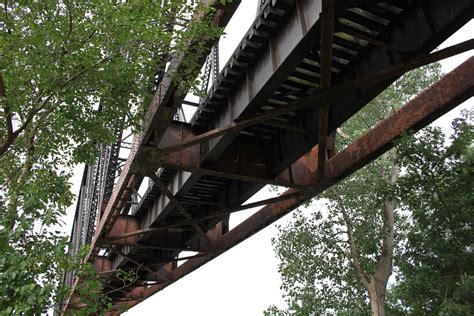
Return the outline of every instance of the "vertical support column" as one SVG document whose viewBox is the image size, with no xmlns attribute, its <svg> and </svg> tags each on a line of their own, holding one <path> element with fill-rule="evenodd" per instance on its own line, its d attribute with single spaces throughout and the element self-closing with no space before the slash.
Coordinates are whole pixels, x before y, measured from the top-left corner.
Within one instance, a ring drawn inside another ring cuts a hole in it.
<svg viewBox="0 0 474 316">
<path fill-rule="evenodd" d="M 320 87 L 324 89 L 331 86 L 332 56 L 332 47 L 334 27 L 335 5 L 335 1 L 331 0 L 322 0 L 321 25 L 321 41 L 320 45 L 321 49 L 320 62 Z M 318 156 L 318 166 L 317 177 L 321 179 L 324 175 L 325 164 L 327 152 L 327 138 L 329 114 L 329 103 L 324 95 L 319 106 L 319 139 L 318 143 L 319 147 Z"/>
</svg>

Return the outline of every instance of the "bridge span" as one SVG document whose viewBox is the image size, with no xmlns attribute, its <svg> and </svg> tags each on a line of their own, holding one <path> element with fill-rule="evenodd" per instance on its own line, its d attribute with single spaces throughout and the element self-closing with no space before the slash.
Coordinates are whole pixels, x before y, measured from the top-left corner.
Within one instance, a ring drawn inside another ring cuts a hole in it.
<svg viewBox="0 0 474 316">
<path fill-rule="evenodd" d="M 474 58 L 470 59 L 342 151 L 335 152 L 334 136 L 336 129 L 406 71 L 474 48 L 472 40 L 432 53 L 437 46 L 473 17 L 474 1 L 417 0 L 393 1 L 267 0 L 262 3 L 256 18 L 227 63 L 215 78 L 207 96 L 198 103 L 187 102 L 167 76 L 161 81 L 145 116 L 142 130 L 134 136 L 128 157 L 121 166 L 118 152 L 128 143 L 122 139 L 122 131 L 117 131 L 117 144 L 103 148 L 96 164 L 86 166 L 71 236 L 73 253 L 83 244 L 91 244 L 91 251 L 86 259 L 92 263 L 104 282 L 104 289 L 118 312 L 122 304 L 133 306 L 193 271 L 270 224 L 374 159 L 391 147 L 393 140 L 408 130 L 418 130 L 474 94 Z M 267 184 L 288 188 L 285 193 L 277 197 L 248 204 L 243 204 Z M 229 229 L 229 216 L 234 212 L 256 206 L 263 207 L 233 229 Z M 240 2 L 235 1 L 216 10 L 216 23 L 224 27 Z M 196 111 L 189 123 L 179 120 L 177 114 L 183 103 L 195 105 Z M 126 286 L 116 277 L 120 270 L 137 270 L 137 278 Z M 64 281 L 73 287 L 80 280 L 68 272 Z M 170 67 L 175 70 L 182 66 L 176 57 Z M 184 251 L 195 252 L 191 257 L 179 256 Z M 137 193 L 142 186 L 147 188 L 141 196 Z M 73 294 L 67 304 L 75 302 Z"/>
</svg>

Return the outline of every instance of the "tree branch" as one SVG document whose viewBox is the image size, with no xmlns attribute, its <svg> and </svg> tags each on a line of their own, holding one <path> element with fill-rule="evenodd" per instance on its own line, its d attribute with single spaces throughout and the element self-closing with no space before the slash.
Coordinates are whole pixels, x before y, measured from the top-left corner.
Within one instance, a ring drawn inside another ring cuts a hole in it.
<svg viewBox="0 0 474 316">
<path fill-rule="evenodd" d="M 360 262 L 359 254 L 352 234 L 352 225 L 346 209 L 345 209 L 341 195 L 339 191 L 336 187 L 332 187 L 332 189 L 336 194 L 336 199 L 340 208 L 345 223 L 347 228 L 347 234 L 348 238 L 347 243 L 350 249 L 350 259 L 352 265 L 355 269 L 360 280 L 364 287 L 368 290 L 370 286 L 369 279 Z"/>
<path fill-rule="evenodd" d="M 68 39 L 71 35 L 73 31 L 73 19 L 70 7 L 70 5 L 69 1 L 65 1 L 64 3 L 65 3 L 68 15 L 68 34 L 66 35 L 66 39 Z"/>
<path fill-rule="evenodd" d="M 106 296 L 117 291 L 120 291 L 131 286 L 132 285 L 139 279 L 139 276 L 138 272 L 142 266 L 143 264 L 139 265 L 141 266 L 137 266 L 137 267 L 135 270 L 135 278 L 127 284 L 126 284 L 124 279 L 118 278 L 119 279 L 122 281 L 123 281 L 124 285 L 118 288 L 116 288 L 105 293 L 103 294 Z"/>
<path fill-rule="evenodd" d="M 18 136 L 30 125 L 36 114 L 45 109 L 47 113 L 51 113 L 53 108 L 47 109 L 47 105 L 57 92 L 52 90 L 49 95 L 44 99 L 38 107 L 35 105 L 38 104 L 44 95 L 46 91 L 42 91 L 36 99 L 33 105 L 33 107 L 27 115 L 25 119 L 18 129 L 12 132 L 6 142 L 0 143 L 0 157 L 5 154 Z M 99 65 L 108 61 L 109 61 L 120 54 L 117 53 L 103 58 L 95 63 L 94 67 L 85 68 L 79 71 L 78 72 L 62 82 L 61 81 L 58 86 L 60 90 L 66 87 L 71 83 L 81 77 L 88 72 L 95 68 Z"/>
<path fill-rule="evenodd" d="M 3 153 L 4 149 L 8 148 L 14 140 L 12 114 L 11 110 L 6 101 L 6 90 L 4 81 L 2 73 L 0 71 L 0 100 L 4 104 L 3 106 L 5 119 L 5 123 L 7 131 L 6 140 L 4 141 L 0 134 L 0 157 Z"/>
<path fill-rule="evenodd" d="M 9 191 L 9 195 L 7 208 L 7 212 L 8 220 L 11 222 L 7 224 L 7 228 L 13 231 L 15 227 L 15 225 L 18 215 L 17 209 L 18 207 L 18 201 L 20 197 L 19 188 L 25 184 L 27 180 L 34 163 L 33 158 L 35 150 L 34 144 L 37 128 L 35 127 L 30 130 L 27 135 L 26 156 L 25 161 L 23 164 L 19 175 L 17 175 L 16 180 L 14 185 L 8 187 Z"/>
</svg>

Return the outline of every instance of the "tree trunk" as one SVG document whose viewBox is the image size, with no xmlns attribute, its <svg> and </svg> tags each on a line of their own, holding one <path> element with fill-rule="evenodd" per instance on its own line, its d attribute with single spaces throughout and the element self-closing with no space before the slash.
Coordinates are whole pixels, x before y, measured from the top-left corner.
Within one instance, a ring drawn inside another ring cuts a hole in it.
<svg viewBox="0 0 474 316">
<path fill-rule="evenodd" d="M 378 259 L 375 271 L 372 276 L 368 274 L 361 265 L 359 255 L 352 233 L 352 224 L 339 193 L 336 188 L 333 188 L 338 195 L 339 200 L 338 202 L 341 207 L 341 211 L 345 223 L 347 227 L 347 241 L 350 251 L 349 255 L 351 263 L 355 270 L 361 282 L 369 294 L 370 303 L 372 315 L 377 316 L 385 316 L 385 297 L 388 280 L 392 272 L 394 245 L 394 226 L 395 222 L 394 211 L 394 203 L 391 196 L 387 195 L 384 200 L 382 209 L 383 229 L 382 250 Z M 390 174 L 387 180 L 391 185 L 397 181 L 399 174 L 398 166 L 393 162 Z"/>
<path fill-rule="evenodd" d="M 385 300 L 386 282 L 380 281 L 372 278 L 368 289 L 371 309 L 372 315 L 377 316 L 385 316 Z"/>
<path fill-rule="evenodd" d="M 392 272 L 394 244 L 394 226 L 395 222 L 394 213 L 394 204 L 392 199 L 390 196 L 386 196 L 384 200 L 382 217 L 383 219 L 383 244 L 381 253 L 377 263 L 376 269 L 370 280 L 370 282 L 367 288 L 368 289 L 372 315 L 377 316 L 385 316 L 385 297 L 388 280 Z M 394 162 L 388 181 L 391 184 L 395 183 L 398 178 L 398 167 Z"/>
</svg>

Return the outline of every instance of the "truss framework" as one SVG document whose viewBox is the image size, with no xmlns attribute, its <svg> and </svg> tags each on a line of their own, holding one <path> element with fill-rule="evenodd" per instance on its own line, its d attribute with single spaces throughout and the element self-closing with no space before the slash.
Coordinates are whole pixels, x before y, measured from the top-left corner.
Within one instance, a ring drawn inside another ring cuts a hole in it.
<svg viewBox="0 0 474 316">
<path fill-rule="evenodd" d="M 155 96 L 145 117 L 144 132 L 134 139 L 129 158 L 124 164 L 119 178 L 108 198 L 103 200 L 95 237 L 91 242 L 92 250 L 86 259 L 92 262 L 101 276 L 112 282 L 106 292 L 112 296 L 118 310 L 120 304 L 134 305 L 206 263 L 247 238 L 360 168 L 391 148 L 394 140 L 407 130 L 416 131 L 474 94 L 474 56 L 339 153 L 335 153 L 333 128 L 329 119 L 334 115 L 333 107 L 362 90 L 388 84 L 406 71 L 474 48 L 474 39 L 430 54 L 417 55 L 386 43 L 375 36 L 362 35 L 359 31 L 335 22 L 344 8 L 333 1 L 323 0 L 320 21 L 319 66 L 319 81 L 317 85 L 299 78 L 298 84 L 314 87 L 296 90 L 285 81 L 282 86 L 288 92 L 271 101 L 280 104 L 262 112 L 250 113 L 243 111 L 228 124 L 218 124 L 207 132 L 197 128 L 204 112 L 217 111 L 208 107 L 226 88 L 211 86 L 210 96 L 195 104 L 199 109 L 193 120 L 193 128 L 185 124 L 171 123 L 184 99 L 175 94 L 172 83 L 165 77 L 160 80 Z M 225 164 L 206 157 L 235 141 L 237 135 L 249 133 L 260 139 L 265 138 L 254 131 L 262 130 L 262 126 L 269 126 L 316 140 L 317 145 L 275 174 L 268 171 L 268 167 L 254 152 L 258 152 L 253 143 L 243 141 L 234 147 L 249 146 L 247 154 L 234 158 L 222 154 Z M 367 75 L 340 82 L 335 66 L 342 67 L 340 53 L 334 50 L 335 33 L 340 31 L 396 55 L 399 61 Z M 248 204 L 243 204 L 253 190 L 266 184 L 288 187 L 287 191 L 280 196 Z M 259 13 L 266 18 L 281 22 L 286 15 L 285 10 L 277 7 L 273 3 L 294 3 L 289 1 L 263 1 Z M 217 192 L 224 184 L 242 193 L 241 198 L 233 203 L 209 198 L 209 192 Z M 139 270 L 139 279 L 125 287 L 113 283 L 114 274 L 121 268 Z M 264 207 L 232 230 L 228 226 L 229 214 L 256 206 Z M 132 198 L 145 177 L 151 178 L 149 192 L 159 192 L 159 199 L 148 201 L 144 198 L 139 202 Z M 296 117 L 305 113 L 318 113 L 317 129 L 310 129 L 292 124 L 288 117 Z M 250 39 L 262 37 L 261 31 L 257 30 L 244 39 L 239 57 L 259 48 Z M 246 67 L 249 61 L 234 59 L 236 67 Z M 221 84 L 224 80 L 214 68 L 215 82 Z M 92 179 L 101 167 L 95 166 L 90 169 Z M 302 1 L 296 1 L 295 5 L 301 17 Z M 180 66 L 179 58 L 170 64 L 178 71 Z M 208 64 L 219 68 L 214 47 L 214 61 Z M 197 252 L 191 256 L 179 256 L 182 251 Z M 78 223 L 84 223 L 87 212 L 82 212 Z M 98 255 L 102 248 L 114 256 Z M 210 210 L 199 214 L 200 205 L 204 205 Z M 232 72 L 231 65 L 225 65 L 223 73 Z M 138 204 L 130 215 L 130 203 Z M 309 33 L 308 26 L 302 22 L 301 28 Z M 145 215 L 139 212 L 144 208 L 150 209 Z M 256 88 L 248 85 L 249 95 Z M 69 276 L 68 282 L 80 282 Z M 85 226 L 78 228 L 83 236 Z M 181 266 L 177 267 L 177 261 L 185 261 Z M 222 18 L 224 10 L 216 15 Z"/>
</svg>

